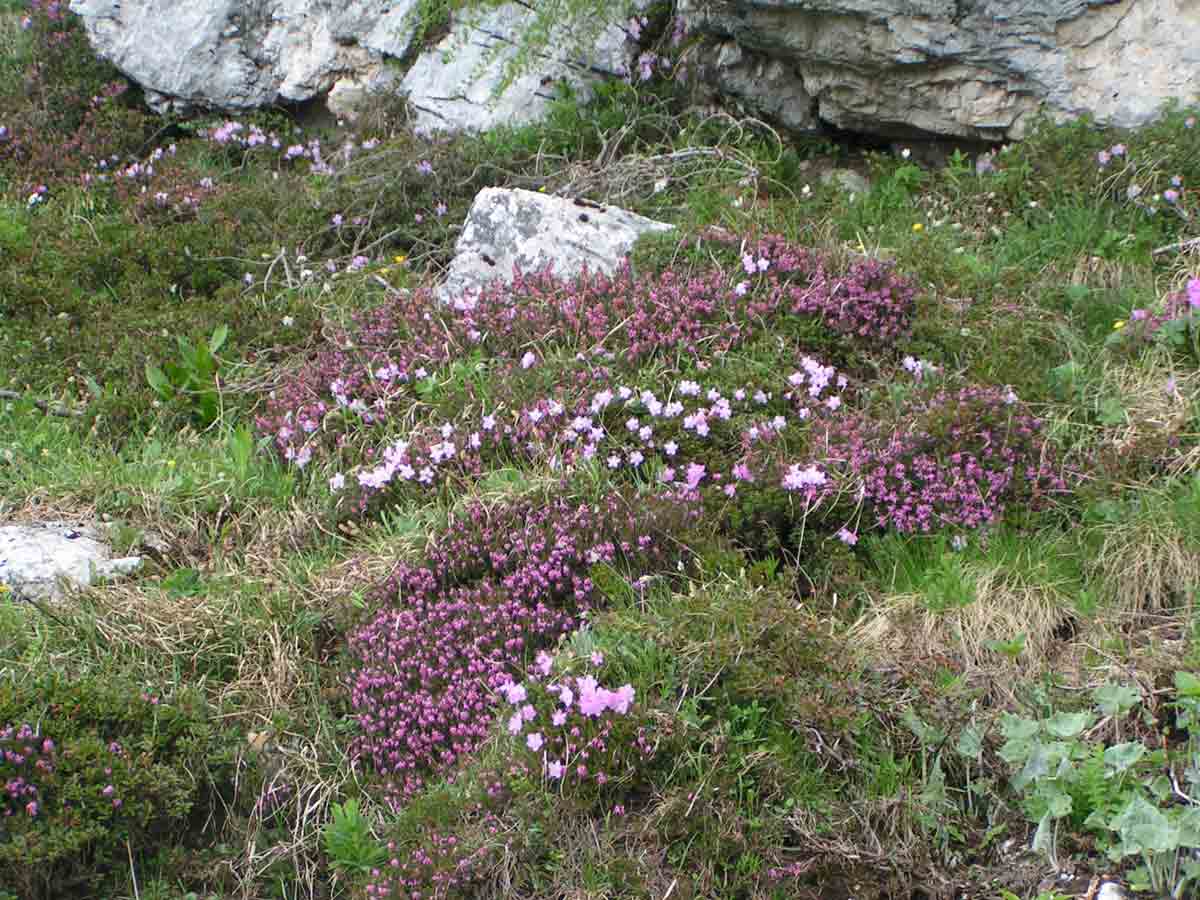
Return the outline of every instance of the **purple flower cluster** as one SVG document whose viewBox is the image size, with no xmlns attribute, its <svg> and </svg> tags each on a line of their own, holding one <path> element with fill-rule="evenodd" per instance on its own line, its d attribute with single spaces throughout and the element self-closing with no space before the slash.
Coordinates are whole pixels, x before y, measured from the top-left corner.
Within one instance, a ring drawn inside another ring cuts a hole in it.
<svg viewBox="0 0 1200 900">
<path fill-rule="evenodd" d="M 593 565 L 622 563 L 643 569 L 662 555 L 651 535 L 662 527 L 659 514 L 641 505 L 636 513 L 615 496 L 595 506 L 558 499 L 519 502 L 495 511 L 474 504 L 438 538 L 423 565 L 401 564 L 372 597 L 378 611 L 349 637 L 349 652 L 354 664 L 347 683 L 359 733 L 353 752 L 378 772 L 393 777 L 388 790 L 397 799 L 410 797 L 421 788 L 427 774 L 448 772 L 487 737 L 494 714 L 495 691 L 511 681 L 526 660 L 578 626 L 579 616 L 597 601 L 597 592 L 588 572 Z"/>
<path fill-rule="evenodd" d="M 53 741 L 38 735 L 29 724 L 14 725 L 10 724 L 0 729 L 0 774 L 3 778 L 3 790 L 0 794 L 0 818 L 21 815 L 36 818 L 41 810 L 41 791 L 38 785 L 39 777 L 53 773 L 55 766 L 55 746 Z"/>
<path fill-rule="evenodd" d="M 1150 214 L 1156 213 L 1160 207 L 1175 214 L 1184 221 L 1189 221 L 1200 209 L 1196 208 L 1194 194 L 1185 191 L 1182 176 L 1177 174 L 1166 176 L 1155 162 L 1143 163 L 1136 162 L 1125 145 L 1118 143 L 1096 154 L 1097 171 L 1105 178 L 1108 192 L 1117 202 L 1126 201 Z"/>
<path fill-rule="evenodd" d="M 1179 332 L 1186 328 L 1195 327 L 1197 317 L 1200 316 L 1200 277 L 1188 278 L 1184 291 L 1169 294 L 1162 303 L 1161 310 L 1138 308 L 1131 311 L 1128 323 L 1118 323 L 1116 332 L 1113 336 L 1113 342 L 1139 344 L 1152 341 L 1164 333 Z"/>
<path fill-rule="evenodd" d="M 784 383 L 744 387 L 728 392 L 687 379 L 666 385 L 662 398 L 650 388 L 637 389 L 599 377 L 581 389 L 569 383 L 550 398 L 541 397 L 514 411 L 495 406 L 479 415 L 466 413 L 454 421 L 417 427 L 403 439 L 388 445 L 355 473 L 361 509 L 375 495 L 404 484 L 419 490 L 433 488 L 449 479 L 477 477 L 494 460 L 522 458 L 542 460 L 561 471 L 593 459 L 614 471 L 651 473 L 659 484 L 694 491 L 704 475 L 709 483 L 724 481 L 722 491 L 733 497 L 740 482 L 753 482 L 756 476 L 750 455 L 728 466 L 719 459 L 729 453 L 748 454 L 789 426 L 839 409 L 847 379 L 808 356 Z M 344 487 L 345 477 L 335 476 L 331 486 Z"/>
<path fill-rule="evenodd" d="M 636 692 L 629 683 L 614 689 L 604 688 L 591 674 L 547 682 L 552 662 L 547 654 L 542 667 L 534 666 L 528 686 L 512 682 L 501 684 L 499 690 L 509 706 L 505 721 L 505 729 L 517 742 L 518 752 L 532 760 L 532 770 L 558 792 L 570 785 L 584 786 L 597 790 L 629 781 L 636 773 L 638 763 L 652 756 L 656 748 L 646 727 L 637 725 L 631 714 Z"/>
<path fill-rule="evenodd" d="M 996 521 L 1010 502 L 1032 503 L 1066 489 L 1063 479 L 1054 472 L 1053 458 L 1041 424 L 1009 388 L 967 386 L 959 389 L 932 389 L 911 403 L 898 421 L 885 421 L 859 413 L 828 423 L 817 443 L 828 448 L 823 464 L 839 476 L 830 480 L 812 466 L 813 476 L 804 483 L 819 498 L 845 487 L 846 481 L 857 488 L 859 498 L 874 516 L 876 525 L 903 533 L 928 532 L 949 526 L 977 528 Z"/>
<path fill-rule="evenodd" d="M 530 346 L 552 344 L 586 349 L 584 356 L 592 359 L 620 352 L 622 361 L 632 366 L 653 354 L 675 353 L 697 358 L 729 349 L 755 335 L 764 325 L 788 315 L 814 316 L 837 333 L 887 344 L 906 331 L 913 311 L 914 287 L 885 263 L 859 260 L 838 277 L 822 256 L 770 236 L 743 250 L 740 268 L 731 273 L 719 266 L 691 275 L 672 270 L 639 277 L 627 266 L 612 277 L 586 274 L 568 282 L 544 273 L 517 275 L 513 284 L 457 298 L 449 308 L 439 306 L 427 289 L 391 299 L 387 305 L 359 320 L 353 331 L 335 336 L 334 342 L 269 396 L 257 423 L 287 459 L 302 463 L 311 458 L 318 433 L 330 432 L 328 417 L 374 424 L 404 413 L 413 396 L 413 383 L 470 354 L 483 354 L 513 364 L 527 356 Z M 578 414 L 564 398 L 556 402 Z"/>
</svg>

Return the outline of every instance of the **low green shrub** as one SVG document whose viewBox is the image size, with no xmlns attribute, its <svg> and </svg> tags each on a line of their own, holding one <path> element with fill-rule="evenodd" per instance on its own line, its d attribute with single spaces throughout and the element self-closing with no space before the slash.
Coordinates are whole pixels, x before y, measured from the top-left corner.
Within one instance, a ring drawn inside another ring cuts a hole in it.
<svg viewBox="0 0 1200 900">
<path fill-rule="evenodd" d="M 229 793 L 235 761 L 229 740 L 214 727 L 210 711 L 198 694 L 184 690 L 165 700 L 121 680 L 98 676 L 72 680 L 55 674 L 30 685 L 0 685 L 0 887 L 28 900 L 105 895 L 97 887 L 125 874 L 132 859 L 150 856 L 196 837 L 215 820 L 209 815 L 221 794 Z"/>
</svg>

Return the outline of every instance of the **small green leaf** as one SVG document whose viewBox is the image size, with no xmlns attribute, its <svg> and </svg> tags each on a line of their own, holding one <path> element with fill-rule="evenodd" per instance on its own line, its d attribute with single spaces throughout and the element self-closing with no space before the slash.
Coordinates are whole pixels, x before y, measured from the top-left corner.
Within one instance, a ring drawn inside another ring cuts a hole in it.
<svg viewBox="0 0 1200 900">
<path fill-rule="evenodd" d="M 1111 684 L 1105 684 L 1093 691 L 1093 698 L 1102 714 L 1108 716 L 1115 716 L 1124 714 L 1134 707 L 1141 700 L 1142 694 L 1140 688 L 1135 685 Z"/>
<path fill-rule="evenodd" d="M 173 395 L 173 388 L 165 373 L 159 368 L 148 362 L 145 367 L 145 373 L 147 381 L 151 388 L 160 399 L 167 400 Z"/>
<path fill-rule="evenodd" d="M 1145 746 L 1140 742 L 1127 742 L 1107 748 L 1104 752 L 1103 757 L 1106 766 L 1119 773 L 1123 773 L 1134 765 L 1144 757 L 1147 751 Z"/>
<path fill-rule="evenodd" d="M 1075 713 L 1067 713 L 1063 712 L 1057 713 L 1046 720 L 1044 724 L 1047 731 L 1056 738 L 1067 739 L 1078 737 L 1093 721 L 1093 714 L 1087 710 Z"/>
<path fill-rule="evenodd" d="M 958 754 L 966 759 L 978 761 L 982 755 L 984 734 L 980 727 L 973 723 L 966 726 L 961 733 L 955 745 L 955 749 Z"/>
<path fill-rule="evenodd" d="M 1035 720 L 1004 713 L 1001 719 L 1001 728 L 1003 736 L 1009 740 L 1028 740 L 1034 738 L 1039 732 L 1039 723 Z"/>
<path fill-rule="evenodd" d="M 222 324 L 215 329 L 209 341 L 208 346 L 209 352 L 214 355 L 218 353 L 223 346 L 228 336 L 228 325 Z"/>
<path fill-rule="evenodd" d="M 1177 693 L 1181 697 L 1200 698 L 1200 678 L 1190 672 L 1182 671 L 1176 671 L 1174 678 L 1174 683 Z"/>
</svg>

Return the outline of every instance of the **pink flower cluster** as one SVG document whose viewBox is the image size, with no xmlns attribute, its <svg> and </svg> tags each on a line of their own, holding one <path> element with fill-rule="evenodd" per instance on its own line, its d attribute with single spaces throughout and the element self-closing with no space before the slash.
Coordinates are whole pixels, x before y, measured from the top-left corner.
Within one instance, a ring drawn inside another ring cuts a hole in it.
<svg viewBox="0 0 1200 900">
<path fill-rule="evenodd" d="M 642 569 L 662 556 L 650 534 L 662 527 L 660 515 L 643 504 L 635 511 L 615 496 L 596 506 L 575 504 L 563 499 L 519 502 L 498 510 L 473 505 L 435 540 L 424 565 L 401 564 L 372 597 L 378 611 L 348 639 L 352 668 L 348 678 L 351 704 L 360 733 L 353 746 L 354 754 L 380 773 L 394 777 L 388 788 L 396 798 L 407 798 L 420 789 L 427 774 L 450 771 L 487 737 L 494 713 L 495 691 L 510 682 L 526 658 L 578 627 L 579 615 L 598 599 L 587 570 L 596 563 L 627 564 Z"/>
<path fill-rule="evenodd" d="M 784 429 L 841 408 L 840 392 L 849 382 L 834 369 L 805 355 L 797 368 L 782 384 L 748 385 L 728 393 L 685 378 L 667 386 L 664 395 L 599 378 L 581 388 L 569 383 L 552 398 L 542 398 L 512 412 L 499 406 L 480 415 L 467 412 L 455 421 L 420 426 L 403 439 L 390 444 L 353 474 L 362 493 L 360 506 L 376 494 L 405 483 L 419 489 L 435 488 L 448 479 L 475 477 L 491 460 L 521 458 L 541 460 L 564 470 L 590 460 L 601 461 L 610 471 L 645 472 L 658 463 L 657 482 L 694 491 L 704 477 L 720 479 L 718 472 L 695 460 L 697 456 L 709 461 L 736 451 L 740 443 L 764 442 Z M 731 466 L 722 490 L 732 497 L 738 483 L 756 480 L 747 458 Z"/>
<path fill-rule="evenodd" d="M 745 250 L 755 272 L 749 280 L 720 266 L 687 276 L 674 270 L 637 277 L 628 266 L 612 277 L 586 274 L 569 282 L 543 274 L 517 274 L 512 285 L 457 298 L 449 308 L 439 306 L 429 290 L 394 296 L 386 306 L 360 319 L 354 330 L 340 335 L 268 397 L 257 423 L 288 460 L 309 460 L 320 434 L 326 439 L 343 435 L 356 419 L 370 426 L 403 414 L 413 399 L 413 382 L 432 376 L 449 363 L 477 353 L 504 363 L 504 375 L 518 366 L 533 345 L 579 347 L 590 360 L 619 352 L 624 363 L 633 366 L 651 355 L 673 353 L 693 357 L 722 352 L 750 338 L 766 324 L 791 315 L 815 316 L 836 332 L 872 342 L 890 342 L 906 330 L 912 314 L 915 289 L 886 263 L 869 260 L 855 262 L 845 273 L 835 274 L 829 263 L 814 252 L 794 247 L 781 238 L 767 237 Z"/>
<path fill-rule="evenodd" d="M 619 751 L 626 746 L 613 732 L 616 719 L 630 715 L 636 691 L 629 683 L 612 690 L 603 687 L 593 675 L 585 675 L 545 685 L 534 675 L 528 691 L 525 686 L 511 682 L 500 685 L 500 692 L 513 708 L 505 727 L 534 757 L 543 776 L 548 782 L 587 781 L 597 787 L 602 787 L 625 775 L 629 764 Z M 638 757 L 648 757 L 654 749 L 641 728 L 632 741 Z M 543 709 L 540 713 L 528 695 L 537 692 Z"/>
<path fill-rule="evenodd" d="M 838 471 L 838 479 L 827 481 L 815 465 L 808 469 L 797 489 L 811 489 L 815 498 L 843 489 L 846 482 L 857 487 L 858 497 L 873 515 L 877 526 L 905 533 L 928 532 L 949 526 L 976 528 L 994 522 L 1011 502 L 1035 503 L 1067 488 L 1061 476 L 1055 473 L 1053 454 L 1044 434 L 1042 424 L 1009 388 L 968 386 L 956 390 L 928 388 L 926 395 L 912 402 L 898 421 L 884 421 L 861 413 L 826 423 L 817 443 L 829 448 L 824 464 Z"/>
<path fill-rule="evenodd" d="M 38 735 L 28 723 L 18 726 L 10 724 L 0 730 L 0 775 L 3 779 L 3 790 L 0 794 L 0 817 L 23 815 L 34 819 L 41 810 L 40 789 L 36 780 L 40 776 L 48 775 L 54 771 L 56 748 L 53 741 Z"/>
</svg>

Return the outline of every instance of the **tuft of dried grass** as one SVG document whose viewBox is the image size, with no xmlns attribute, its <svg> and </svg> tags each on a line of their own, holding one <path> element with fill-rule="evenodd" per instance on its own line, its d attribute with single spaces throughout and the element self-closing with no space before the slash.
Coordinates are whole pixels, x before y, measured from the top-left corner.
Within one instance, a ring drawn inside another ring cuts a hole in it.
<svg viewBox="0 0 1200 900">
<path fill-rule="evenodd" d="M 915 659 L 950 658 L 967 674 L 997 675 L 997 683 L 1003 682 L 1002 674 L 1018 665 L 993 648 L 993 642 L 1009 642 L 1023 633 L 1026 642 L 1018 660 L 1021 671 L 1034 674 L 1048 670 L 1062 646 L 1058 635 L 1071 630 L 1074 617 L 1060 586 L 1028 578 L 1025 574 L 1002 566 L 977 564 L 964 567 L 975 586 L 975 599 L 965 606 L 944 610 L 930 610 L 921 594 L 899 593 L 877 601 L 850 629 L 851 645 L 857 645 L 868 658 Z"/>
<path fill-rule="evenodd" d="M 1157 460 L 1162 469 L 1170 476 L 1197 470 L 1200 465 L 1200 433 L 1196 432 L 1194 424 L 1193 400 L 1200 395 L 1200 371 L 1175 369 L 1168 353 L 1160 352 L 1144 358 L 1136 364 L 1123 362 L 1106 365 L 1103 370 L 1100 385 L 1101 396 L 1116 398 L 1126 413 L 1124 422 L 1105 431 L 1102 437 L 1104 447 L 1119 458 L 1135 457 L 1147 461 Z"/>
<path fill-rule="evenodd" d="M 1179 522 L 1159 505 L 1155 505 L 1129 520 L 1095 526 L 1094 531 L 1099 539 L 1098 551 L 1085 563 L 1092 575 L 1103 585 L 1119 616 L 1138 618 L 1157 613 L 1172 614 L 1190 605 L 1200 584 L 1200 551 L 1194 538 L 1185 533 Z"/>
</svg>

